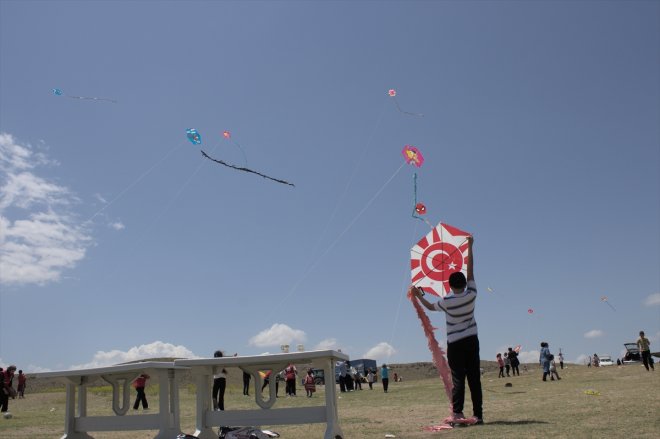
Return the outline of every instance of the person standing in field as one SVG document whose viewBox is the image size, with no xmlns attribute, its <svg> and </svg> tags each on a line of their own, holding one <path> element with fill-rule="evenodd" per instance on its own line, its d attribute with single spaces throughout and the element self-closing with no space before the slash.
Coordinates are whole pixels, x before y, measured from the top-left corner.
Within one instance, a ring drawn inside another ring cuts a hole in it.
<svg viewBox="0 0 660 439">
<path fill-rule="evenodd" d="M 447 331 L 447 357 L 452 376 L 453 385 L 452 396 L 453 413 L 449 422 L 460 422 L 465 419 L 463 412 L 465 393 L 465 379 L 467 379 L 470 390 L 473 408 L 473 413 L 476 424 L 483 424 L 482 391 L 480 379 L 480 361 L 478 331 L 474 314 L 477 296 L 477 291 L 473 268 L 473 236 L 467 236 L 467 277 L 460 271 L 452 273 L 449 278 L 449 286 L 452 293 L 440 299 L 434 304 L 425 299 L 422 292 L 415 286 L 410 287 L 409 294 L 415 295 L 426 308 L 433 311 L 444 311 L 446 315 Z"/>
<path fill-rule="evenodd" d="M 14 373 L 16 370 L 16 366 L 11 365 L 5 370 L 0 373 L 1 386 L 0 395 L 0 412 L 4 414 L 9 414 L 6 416 L 10 416 L 8 411 L 9 399 L 13 392 L 13 386 L 12 388 Z"/>
<path fill-rule="evenodd" d="M 639 339 L 637 341 L 637 345 L 640 351 L 643 363 L 647 371 L 649 371 L 649 365 L 651 370 L 654 370 L 654 366 L 653 361 L 650 354 L 650 341 L 645 336 L 644 331 L 640 331 L 639 335 Z"/>
<path fill-rule="evenodd" d="M 19 369 L 18 380 L 18 389 L 17 387 L 18 395 L 19 399 L 24 398 L 24 394 L 26 386 L 27 377 L 26 376 L 21 369 L 20 371 Z"/>
<path fill-rule="evenodd" d="M 133 410 L 138 410 L 140 403 L 142 404 L 143 410 L 148 410 L 148 403 L 145 392 L 146 382 L 150 377 L 150 376 L 144 373 L 138 376 L 133 382 L 133 386 L 137 393 L 136 399 L 133 406 Z"/>
<path fill-rule="evenodd" d="M 542 380 L 547 381 L 547 377 L 550 373 L 550 361 L 554 358 L 551 358 L 552 354 L 550 353 L 549 346 L 547 342 L 541 342 L 541 348 L 540 353 L 539 362 L 542 367 L 543 371 L 543 375 Z M 551 375 L 551 379 L 554 380 L 554 379 Z"/>
<path fill-rule="evenodd" d="M 374 375 L 373 371 L 370 369 L 369 368 L 367 376 L 367 380 L 369 387 L 370 390 L 373 390 L 373 385 L 375 376 Z"/>
<path fill-rule="evenodd" d="M 520 374 L 519 369 L 519 365 L 520 363 L 518 359 L 518 353 L 515 351 L 510 347 L 508 349 L 508 356 L 511 364 L 512 374 L 514 376 L 519 376 Z"/>
<path fill-rule="evenodd" d="M 386 364 L 383 364 L 381 368 L 381 380 L 383 387 L 384 392 L 386 393 L 388 392 L 389 378 L 389 372 Z"/>
<path fill-rule="evenodd" d="M 561 380 L 561 379 L 558 374 L 556 366 L 556 361 L 555 363 L 554 357 L 550 362 L 550 375 L 552 381 L 556 375 L 557 380 Z M 552 358 L 552 353 L 551 356 Z"/>
<path fill-rule="evenodd" d="M 296 383 L 297 369 L 293 364 L 289 364 L 289 365 L 285 370 L 286 388 L 286 392 L 287 396 L 296 396 Z"/>
<path fill-rule="evenodd" d="M 212 391 L 213 405 L 213 410 L 217 410 L 224 411 L 224 398 L 226 387 L 227 370 L 223 367 L 218 373 L 216 368 L 214 366 L 213 385 Z M 219 358 L 223 357 L 222 351 L 218 350 L 214 352 L 214 358 Z"/>
<path fill-rule="evenodd" d="M 309 369 L 306 376 L 304 380 L 304 389 L 305 387 L 307 397 L 312 397 L 314 392 L 316 391 L 315 382 L 315 378 L 312 369 Z"/>
<path fill-rule="evenodd" d="M 510 377 L 510 359 L 508 358 L 508 354 L 509 353 L 505 352 L 503 358 L 504 363 L 507 377 Z"/>
<path fill-rule="evenodd" d="M 497 353 L 496 357 L 499 368 L 500 369 L 499 372 L 498 378 L 500 377 L 504 377 L 504 368 L 505 364 L 503 358 L 502 360 L 502 355 L 501 353 Z"/>
<path fill-rule="evenodd" d="M 249 390 L 251 378 L 251 374 L 247 372 L 243 371 L 243 395 L 245 396 L 249 396 Z"/>
<path fill-rule="evenodd" d="M 563 371 L 564 365 L 564 358 L 562 353 L 560 349 L 560 352 L 558 354 L 558 358 L 560 365 L 560 369 L 562 369 Z"/>
</svg>

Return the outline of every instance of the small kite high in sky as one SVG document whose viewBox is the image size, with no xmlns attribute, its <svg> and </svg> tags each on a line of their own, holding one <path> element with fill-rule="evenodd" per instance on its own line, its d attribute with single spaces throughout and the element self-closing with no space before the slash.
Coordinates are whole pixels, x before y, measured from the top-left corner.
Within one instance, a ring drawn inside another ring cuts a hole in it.
<svg viewBox="0 0 660 439">
<path fill-rule="evenodd" d="M 244 150 L 238 142 L 234 141 L 231 135 L 231 131 L 226 130 L 224 131 L 223 132 L 223 137 L 228 140 L 241 151 L 242 154 L 244 159 L 244 166 L 247 166 L 247 158 Z"/>
<path fill-rule="evenodd" d="M 407 164 L 410 164 L 418 168 L 422 166 L 424 162 L 424 158 L 420 151 L 415 147 L 411 145 L 405 145 L 403 149 L 402 148 L 402 153 Z"/>
<path fill-rule="evenodd" d="M 202 141 L 201 136 L 197 130 L 193 128 L 190 128 L 186 130 L 186 134 L 188 139 L 192 144 L 197 145 L 202 143 Z"/>
<path fill-rule="evenodd" d="M 424 117 L 424 115 L 420 113 L 415 113 L 402 110 L 400 106 L 396 97 L 397 93 L 395 89 L 389 89 L 388 91 L 388 95 L 393 99 L 399 112 L 409 115 L 419 117 Z"/>
<path fill-rule="evenodd" d="M 425 218 L 420 215 L 425 215 L 427 212 L 426 206 L 422 203 L 417 201 L 417 173 L 413 173 L 414 189 L 414 193 L 413 206 L 412 217 L 423 221 L 433 229 L 433 225 Z"/>
<path fill-rule="evenodd" d="M 448 224 L 440 223 L 415 245 L 411 249 L 411 276 L 413 285 L 420 287 L 426 292 L 443 297 L 450 293 L 450 288 L 448 282 L 449 276 L 454 272 L 460 271 L 466 274 L 467 270 L 466 260 L 468 247 L 467 238 L 470 234 Z"/>
<path fill-rule="evenodd" d="M 95 97 L 79 96 L 69 95 L 64 93 L 62 89 L 56 88 L 55 88 L 51 90 L 55 96 L 64 96 L 72 99 L 85 100 L 104 101 L 112 103 L 117 103 L 117 101 L 112 99 L 106 98 Z"/>
<path fill-rule="evenodd" d="M 601 299 L 601 301 L 606 303 L 613 311 L 617 311 L 616 310 L 611 304 L 608 300 L 608 297 L 606 296 L 602 296 Z"/>
</svg>

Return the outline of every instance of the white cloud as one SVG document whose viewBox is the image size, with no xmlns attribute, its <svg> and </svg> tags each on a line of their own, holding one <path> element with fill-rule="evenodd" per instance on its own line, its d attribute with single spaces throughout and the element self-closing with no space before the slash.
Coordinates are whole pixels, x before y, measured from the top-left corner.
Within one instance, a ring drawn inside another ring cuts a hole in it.
<svg viewBox="0 0 660 439">
<path fill-rule="evenodd" d="M 523 363 L 539 363 L 540 351 L 536 350 L 532 350 L 530 351 L 522 351 L 518 353 L 518 357 L 520 362 Z"/>
<path fill-rule="evenodd" d="M 589 339 L 596 338 L 600 337 L 604 335 L 604 332 L 601 330 L 595 329 L 589 331 L 584 334 L 584 337 Z"/>
<path fill-rule="evenodd" d="M 647 307 L 656 306 L 660 305 L 660 293 L 655 293 L 650 295 L 645 299 L 644 304 Z"/>
<path fill-rule="evenodd" d="M 385 359 L 390 357 L 396 353 L 396 350 L 389 344 L 385 342 L 381 342 L 376 345 L 368 350 L 364 355 L 365 358 L 381 359 Z"/>
<path fill-rule="evenodd" d="M 338 350 L 339 348 L 339 344 L 336 338 L 329 338 L 323 340 L 316 345 L 314 349 L 317 350 Z"/>
<path fill-rule="evenodd" d="M 249 340 L 249 345 L 258 347 L 279 346 L 285 344 L 293 345 L 297 343 L 303 343 L 306 339 L 306 335 L 304 331 L 294 329 L 285 324 L 275 323 L 270 328 L 260 332 Z"/>
<path fill-rule="evenodd" d="M 42 165 L 56 165 L 54 161 L 48 159 L 43 153 L 37 152 L 29 145 L 19 145 L 10 134 L 0 133 L 0 170 L 4 171 L 0 188 L 0 284 L 10 285 L 35 284 L 39 285 L 59 280 L 64 270 L 73 268 L 85 256 L 86 248 L 91 244 L 91 239 L 82 223 L 78 222 L 70 210 L 71 206 L 79 201 L 69 189 L 46 180 L 33 173 L 34 169 Z"/>
<path fill-rule="evenodd" d="M 117 231 L 122 230 L 126 227 L 125 226 L 122 222 L 118 221 L 117 222 L 113 222 L 108 224 L 109 227 Z"/>
<path fill-rule="evenodd" d="M 106 351 L 98 351 L 90 362 L 71 366 L 71 369 L 82 369 L 108 366 L 123 363 L 154 358 L 200 358 L 191 351 L 182 345 L 175 345 L 160 341 L 156 341 L 149 344 L 133 347 L 126 351 L 116 350 Z"/>
</svg>

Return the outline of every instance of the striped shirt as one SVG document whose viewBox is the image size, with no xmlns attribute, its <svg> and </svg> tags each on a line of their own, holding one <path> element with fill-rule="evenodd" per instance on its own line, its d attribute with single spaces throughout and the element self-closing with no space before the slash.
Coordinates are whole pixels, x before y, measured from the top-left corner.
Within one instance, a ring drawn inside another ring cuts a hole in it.
<svg viewBox="0 0 660 439">
<path fill-rule="evenodd" d="M 447 336 L 447 342 L 452 343 L 457 341 L 477 334 L 477 324 L 474 315 L 475 306 L 477 295 L 476 283 L 472 280 L 467 282 L 467 288 L 461 294 L 451 294 L 440 299 L 434 306 L 437 311 L 444 311 L 446 314 Z"/>
</svg>

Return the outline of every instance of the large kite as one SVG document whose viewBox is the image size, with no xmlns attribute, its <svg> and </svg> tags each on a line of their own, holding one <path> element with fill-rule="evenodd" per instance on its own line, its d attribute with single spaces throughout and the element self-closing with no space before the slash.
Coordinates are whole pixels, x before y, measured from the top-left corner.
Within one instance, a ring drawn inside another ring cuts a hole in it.
<svg viewBox="0 0 660 439">
<path fill-rule="evenodd" d="M 467 272 L 466 260 L 468 247 L 467 238 L 470 234 L 448 224 L 440 223 L 415 245 L 411 249 L 411 272 L 412 284 L 422 288 L 424 292 L 443 297 L 450 292 L 448 281 L 450 275 L 457 271 Z"/>
</svg>

